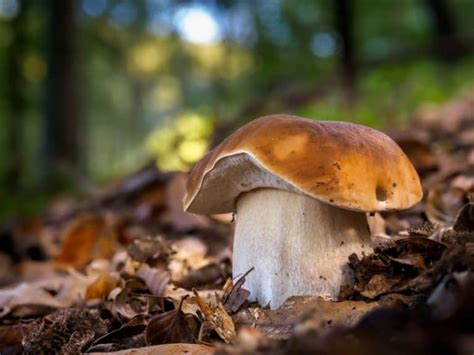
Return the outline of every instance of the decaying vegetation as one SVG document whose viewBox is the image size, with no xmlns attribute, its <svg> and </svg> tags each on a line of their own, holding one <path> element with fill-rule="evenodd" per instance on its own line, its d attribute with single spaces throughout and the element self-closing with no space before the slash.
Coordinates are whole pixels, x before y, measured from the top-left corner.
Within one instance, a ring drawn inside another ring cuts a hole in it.
<svg viewBox="0 0 474 355">
<path fill-rule="evenodd" d="M 100 194 L 81 202 L 60 198 L 42 215 L 34 219 L 13 221 L 2 228 L 0 240 L 0 352 L 37 354 L 123 351 L 140 347 L 145 355 L 162 352 L 206 354 L 215 351 L 220 354 L 314 352 L 319 354 L 390 353 L 419 354 L 443 353 L 466 354 L 474 350 L 474 211 L 474 92 L 439 107 L 425 107 L 415 114 L 409 130 L 388 132 L 400 145 L 413 162 L 422 179 L 425 196 L 423 202 L 404 212 L 369 215 L 375 251 L 370 255 L 349 257 L 348 263 L 355 273 L 354 283 L 341 291 L 339 303 L 308 297 L 292 297 L 280 309 L 272 310 L 247 302 L 249 293 L 243 285 L 246 275 L 231 275 L 232 215 L 206 217 L 184 214 L 181 204 L 185 178 L 184 174 L 162 174 L 151 165 L 107 188 Z"/>
</svg>

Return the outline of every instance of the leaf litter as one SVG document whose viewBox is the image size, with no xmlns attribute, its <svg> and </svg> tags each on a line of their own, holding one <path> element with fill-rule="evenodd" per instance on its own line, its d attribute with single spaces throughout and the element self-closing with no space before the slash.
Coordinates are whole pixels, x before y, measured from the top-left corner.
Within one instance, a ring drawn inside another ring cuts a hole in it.
<svg viewBox="0 0 474 355">
<path fill-rule="evenodd" d="M 161 173 L 151 164 L 82 202 L 57 202 L 40 217 L 8 223 L 0 229 L 0 286 L 0 352 L 5 353 L 133 353 L 244 354 L 268 354 L 311 353 L 326 354 L 383 353 L 426 354 L 436 353 L 465 354 L 474 350 L 474 201 L 474 92 L 470 92 L 438 107 L 424 107 L 415 113 L 409 131 L 400 130 L 388 132 L 401 145 L 421 176 L 425 197 L 421 203 L 406 211 L 377 213 L 368 217 L 375 252 L 364 256 L 351 255 L 347 262 L 354 274 L 354 280 L 341 291 L 338 303 L 314 297 L 291 297 L 276 311 L 248 302 L 249 292 L 245 288 L 245 275 L 232 281 L 231 268 L 232 224 L 226 216 L 197 217 L 183 213 L 180 206 L 186 175 Z"/>
</svg>

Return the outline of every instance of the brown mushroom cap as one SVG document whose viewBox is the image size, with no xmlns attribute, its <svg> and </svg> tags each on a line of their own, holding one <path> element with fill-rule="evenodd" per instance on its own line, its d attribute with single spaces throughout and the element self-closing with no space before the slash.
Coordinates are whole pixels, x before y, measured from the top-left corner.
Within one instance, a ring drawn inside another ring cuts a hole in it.
<svg viewBox="0 0 474 355">
<path fill-rule="evenodd" d="M 235 211 L 235 202 L 240 194 L 259 188 L 275 188 L 293 191 L 345 209 L 366 212 L 408 208 L 422 199 L 422 191 L 418 175 L 414 168 L 400 147 L 388 136 L 376 130 L 360 125 L 344 122 L 316 121 L 288 115 L 273 115 L 259 118 L 240 128 L 202 158 L 191 171 L 187 183 L 187 190 L 183 202 L 186 211 L 197 213 L 225 213 Z"/>
</svg>

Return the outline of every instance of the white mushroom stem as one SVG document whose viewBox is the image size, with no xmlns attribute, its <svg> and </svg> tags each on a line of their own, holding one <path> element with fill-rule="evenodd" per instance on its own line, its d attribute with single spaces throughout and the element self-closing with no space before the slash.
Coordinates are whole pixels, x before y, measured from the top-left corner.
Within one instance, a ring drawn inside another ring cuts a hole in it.
<svg viewBox="0 0 474 355">
<path fill-rule="evenodd" d="M 244 287 L 251 292 L 250 300 L 257 301 L 263 306 L 269 304 L 274 309 L 279 307 L 288 297 L 300 295 L 313 295 L 336 299 L 342 286 L 350 280 L 352 274 L 347 264 L 349 255 L 355 253 L 359 255 L 366 254 L 371 250 L 371 240 L 365 214 L 341 209 L 321 202 L 313 198 L 287 191 L 274 189 L 258 189 L 241 195 L 237 201 L 237 215 L 234 242 L 233 269 L 234 277 L 244 273 L 252 267 L 256 268 L 246 278 Z"/>
</svg>

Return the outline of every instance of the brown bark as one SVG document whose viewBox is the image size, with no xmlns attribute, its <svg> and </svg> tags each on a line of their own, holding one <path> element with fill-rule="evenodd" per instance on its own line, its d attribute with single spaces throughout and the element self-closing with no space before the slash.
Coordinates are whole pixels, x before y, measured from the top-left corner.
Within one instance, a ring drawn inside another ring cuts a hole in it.
<svg viewBox="0 0 474 355">
<path fill-rule="evenodd" d="M 23 151 L 23 141 L 24 109 L 26 102 L 23 88 L 24 82 L 20 67 L 24 50 L 25 40 L 24 25 L 25 15 L 24 2 L 20 1 L 19 4 L 21 10 L 11 22 L 13 38 L 8 50 L 7 69 L 6 91 L 7 95 L 8 109 L 6 116 L 7 120 L 6 135 L 7 167 L 6 165 L 5 185 L 10 191 L 14 192 L 19 189 L 19 184 L 24 162 Z"/>
<path fill-rule="evenodd" d="M 442 60 L 449 62 L 460 58 L 464 53 L 466 49 L 459 37 L 456 20 L 449 4 L 446 0 L 426 0 L 425 2 L 430 15 L 433 36 L 434 48 L 438 57 Z"/>
<path fill-rule="evenodd" d="M 77 99 L 77 74 L 76 69 L 77 55 L 75 45 L 75 8 L 76 2 L 72 0 L 50 0 L 49 41 L 50 39 L 48 65 L 47 115 L 46 113 L 44 152 L 46 167 L 46 177 L 50 178 L 55 175 L 55 171 L 63 164 L 77 168 L 80 164 L 80 129 Z"/>
<path fill-rule="evenodd" d="M 351 0 L 336 0 L 334 3 L 334 8 L 335 26 L 341 38 L 342 44 L 342 51 L 340 57 L 340 64 L 343 81 L 347 89 L 349 102 L 350 103 L 355 95 L 356 77 L 357 68 L 356 64 L 354 40 L 354 28 L 353 24 L 354 16 L 353 10 L 354 4 Z"/>
</svg>

